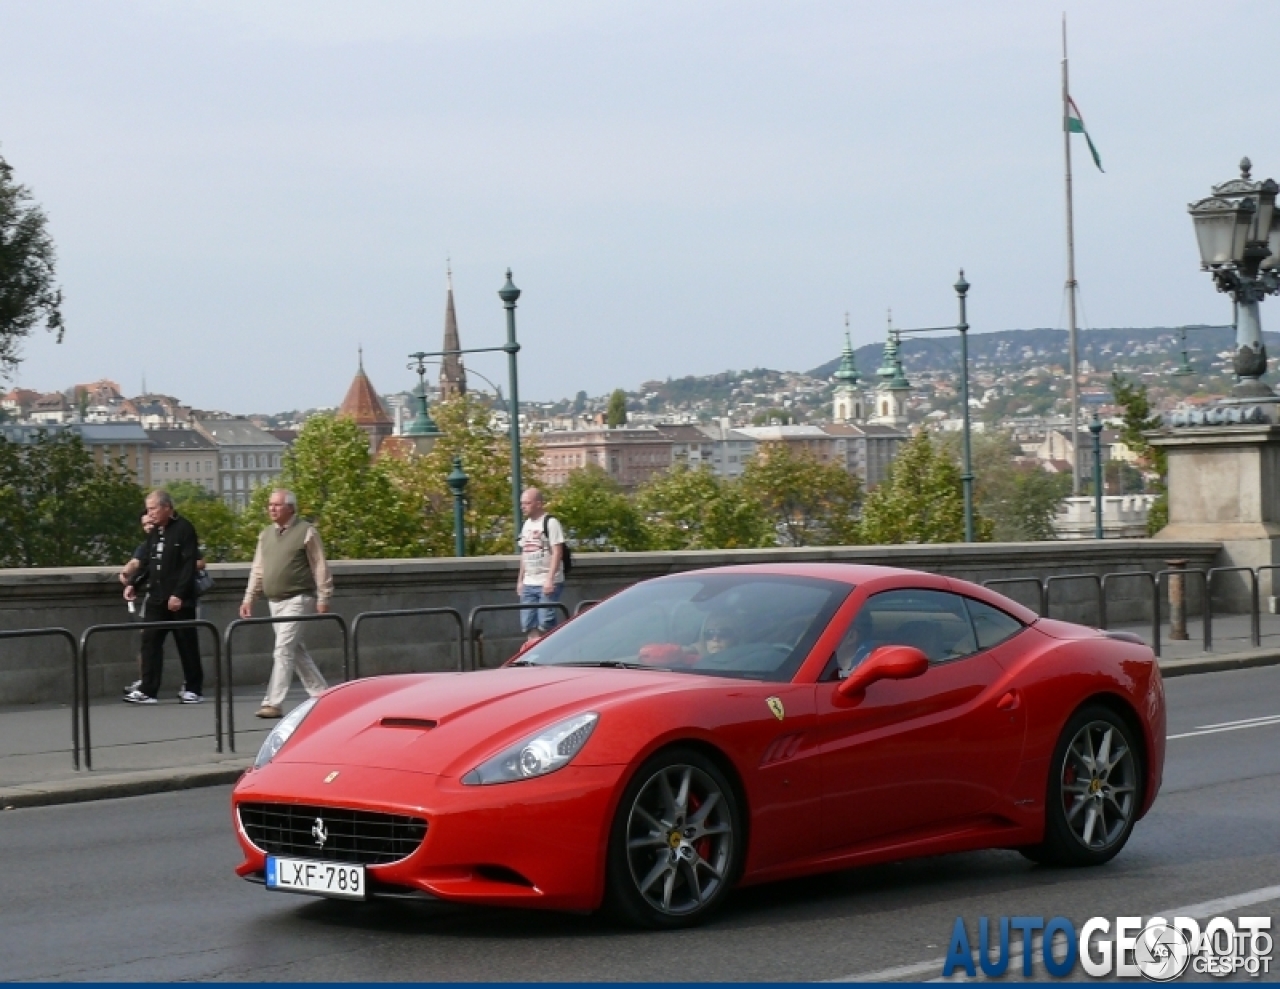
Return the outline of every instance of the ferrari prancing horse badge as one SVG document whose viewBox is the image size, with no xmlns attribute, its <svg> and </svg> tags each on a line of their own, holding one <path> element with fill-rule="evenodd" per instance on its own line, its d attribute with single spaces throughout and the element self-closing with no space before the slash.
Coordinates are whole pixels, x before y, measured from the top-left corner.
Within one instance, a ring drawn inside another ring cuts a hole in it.
<svg viewBox="0 0 1280 989">
<path fill-rule="evenodd" d="M 776 696 L 771 696 L 766 699 L 766 704 L 777 720 L 782 721 L 785 716 L 785 711 L 781 699 Z"/>
</svg>

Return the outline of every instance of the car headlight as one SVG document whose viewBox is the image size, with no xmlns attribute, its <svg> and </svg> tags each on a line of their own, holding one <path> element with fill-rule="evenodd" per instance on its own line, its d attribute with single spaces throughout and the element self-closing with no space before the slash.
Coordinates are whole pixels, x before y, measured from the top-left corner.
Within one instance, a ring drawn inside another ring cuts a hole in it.
<svg viewBox="0 0 1280 989">
<path fill-rule="evenodd" d="M 316 703 L 316 698 L 309 698 L 295 708 L 276 724 L 263 743 L 254 762 L 254 769 L 260 769 L 271 761 L 288 740 Z"/>
<path fill-rule="evenodd" d="M 566 766 L 581 749 L 591 734 L 598 720 L 598 713 L 588 712 L 563 721 L 549 727 L 511 747 L 472 770 L 462 778 L 462 784 L 479 785 L 509 782 L 545 775 Z"/>
</svg>

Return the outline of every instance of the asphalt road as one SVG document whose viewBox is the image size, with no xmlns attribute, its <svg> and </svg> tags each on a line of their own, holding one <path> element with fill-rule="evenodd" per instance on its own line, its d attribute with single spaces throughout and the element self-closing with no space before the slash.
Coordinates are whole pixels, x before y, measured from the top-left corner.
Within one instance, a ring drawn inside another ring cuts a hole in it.
<svg viewBox="0 0 1280 989">
<path fill-rule="evenodd" d="M 1038 868 L 1011 852 L 987 852 L 934 858 L 743 890 L 712 925 L 693 931 L 658 934 L 620 929 L 599 918 L 420 905 L 339 903 L 269 892 L 234 877 L 237 847 L 231 833 L 227 787 L 0 813 L 0 978 L 12 980 L 839 980 L 855 977 L 929 979 L 938 976 L 957 915 L 975 929 L 978 916 L 1068 916 L 1078 925 L 1091 916 L 1150 915 L 1274 886 L 1274 896 L 1225 913 L 1275 916 L 1280 891 L 1280 666 L 1168 680 L 1170 740 L 1164 790 L 1123 853 L 1107 867 L 1074 872 Z M 1245 727 L 1227 723 L 1270 716 L 1277 720 Z"/>
</svg>

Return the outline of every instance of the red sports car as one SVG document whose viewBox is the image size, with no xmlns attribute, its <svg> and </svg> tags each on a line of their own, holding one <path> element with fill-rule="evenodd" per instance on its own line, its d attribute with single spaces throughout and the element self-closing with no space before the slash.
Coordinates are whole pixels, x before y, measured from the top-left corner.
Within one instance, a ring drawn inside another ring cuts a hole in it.
<svg viewBox="0 0 1280 989">
<path fill-rule="evenodd" d="M 344 684 L 297 708 L 278 724 L 233 792 L 233 814 L 245 858 L 237 874 L 276 890 L 359 899 L 389 896 L 572 910 L 607 908 L 630 922 L 656 927 L 679 927 L 705 919 L 732 887 L 922 855 L 995 847 L 1016 849 L 1038 862 L 1092 866 L 1113 858 L 1157 796 L 1165 755 L 1165 711 L 1161 676 L 1151 650 L 1133 637 L 1046 619 L 980 586 L 936 575 L 874 566 L 817 564 L 744 566 L 702 570 L 641 582 L 584 613 L 493 671 L 372 677 Z"/>
</svg>

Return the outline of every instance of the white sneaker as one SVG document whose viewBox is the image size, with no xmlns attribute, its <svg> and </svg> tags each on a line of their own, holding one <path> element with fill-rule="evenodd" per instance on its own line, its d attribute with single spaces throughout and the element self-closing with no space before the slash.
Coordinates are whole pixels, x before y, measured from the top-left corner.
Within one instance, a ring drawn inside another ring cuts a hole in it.
<svg viewBox="0 0 1280 989">
<path fill-rule="evenodd" d="M 127 695 L 140 689 L 142 684 L 142 679 L 138 679 L 123 688 L 123 693 Z"/>
<path fill-rule="evenodd" d="M 204 699 L 202 695 L 191 692 L 184 689 L 178 693 L 179 702 L 183 704 L 197 704 L 202 703 Z"/>
<path fill-rule="evenodd" d="M 153 705 L 157 703 L 157 699 L 145 694 L 140 690 L 133 690 L 123 696 L 123 701 L 128 703 L 144 705 Z"/>
</svg>

